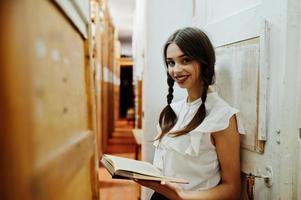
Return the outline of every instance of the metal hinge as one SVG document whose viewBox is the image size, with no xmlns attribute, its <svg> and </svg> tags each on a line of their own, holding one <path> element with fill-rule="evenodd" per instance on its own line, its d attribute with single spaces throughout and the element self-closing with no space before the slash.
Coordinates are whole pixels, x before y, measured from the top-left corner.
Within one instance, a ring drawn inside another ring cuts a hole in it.
<svg viewBox="0 0 301 200">
<path fill-rule="evenodd" d="M 247 178 L 246 182 L 247 186 L 247 195 L 249 199 L 249 200 L 253 200 L 254 198 L 255 180 L 258 179 L 263 179 L 265 184 L 267 187 L 271 187 L 272 186 L 272 182 L 273 174 L 272 167 L 268 166 L 264 169 L 266 170 L 266 174 L 262 175 L 259 175 L 251 173 L 247 174 Z"/>
</svg>

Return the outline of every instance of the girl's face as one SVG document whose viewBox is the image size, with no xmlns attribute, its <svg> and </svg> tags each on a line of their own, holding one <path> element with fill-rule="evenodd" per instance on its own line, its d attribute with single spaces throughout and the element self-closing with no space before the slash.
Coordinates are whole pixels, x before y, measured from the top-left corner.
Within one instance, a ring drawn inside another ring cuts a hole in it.
<svg viewBox="0 0 301 200">
<path fill-rule="evenodd" d="M 168 67 L 168 72 L 175 82 L 179 83 L 178 84 L 181 88 L 185 88 L 189 91 L 200 91 L 201 89 L 201 78 L 200 80 L 201 67 L 199 63 L 195 60 L 190 58 L 184 54 L 181 50 L 175 43 L 171 43 L 167 48 L 166 53 L 166 60 Z"/>
</svg>

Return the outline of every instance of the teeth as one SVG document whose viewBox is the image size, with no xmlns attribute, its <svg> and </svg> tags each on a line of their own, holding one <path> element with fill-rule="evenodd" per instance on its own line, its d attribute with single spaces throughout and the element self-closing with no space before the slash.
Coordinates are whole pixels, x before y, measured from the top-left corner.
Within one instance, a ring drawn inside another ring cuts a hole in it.
<svg viewBox="0 0 301 200">
<path fill-rule="evenodd" d="M 183 75 L 185 76 L 179 76 L 175 77 L 178 82 L 183 82 L 187 79 L 188 75 Z"/>
<path fill-rule="evenodd" d="M 187 77 L 178 77 L 177 80 L 183 80 Z"/>
</svg>

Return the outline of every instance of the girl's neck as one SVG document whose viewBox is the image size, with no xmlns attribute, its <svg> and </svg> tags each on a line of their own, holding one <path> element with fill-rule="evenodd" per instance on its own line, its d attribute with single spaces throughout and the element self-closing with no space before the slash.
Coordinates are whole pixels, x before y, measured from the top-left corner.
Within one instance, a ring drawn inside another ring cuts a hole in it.
<svg viewBox="0 0 301 200">
<path fill-rule="evenodd" d="M 188 102 L 192 102 L 196 100 L 197 99 L 199 99 L 202 95 L 203 88 L 201 87 L 199 88 L 192 89 L 194 88 L 192 88 L 187 90 L 188 94 L 188 96 L 187 100 Z"/>
</svg>

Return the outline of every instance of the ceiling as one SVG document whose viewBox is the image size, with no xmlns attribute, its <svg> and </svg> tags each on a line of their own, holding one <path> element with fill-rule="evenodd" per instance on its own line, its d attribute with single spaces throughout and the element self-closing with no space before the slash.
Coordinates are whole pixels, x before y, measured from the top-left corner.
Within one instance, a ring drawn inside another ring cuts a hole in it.
<svg viewBox="0 0 301 200">
<path fill-rule="evenodd" d="M 130 45 L 132 40 L 133 24 L 133 18 L 135 7 L 135 0 L 108 0 L 108 4 L 115 27 L 118 31 L 119 39 L 121 43 L 122 48 L 129 45 L 130 42 Z"/>
</svg>

